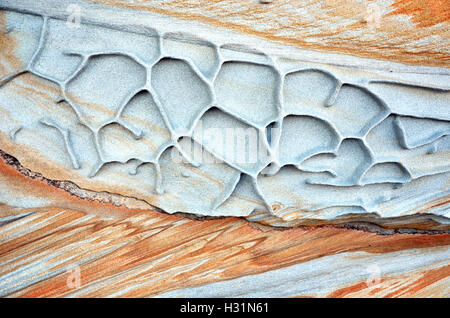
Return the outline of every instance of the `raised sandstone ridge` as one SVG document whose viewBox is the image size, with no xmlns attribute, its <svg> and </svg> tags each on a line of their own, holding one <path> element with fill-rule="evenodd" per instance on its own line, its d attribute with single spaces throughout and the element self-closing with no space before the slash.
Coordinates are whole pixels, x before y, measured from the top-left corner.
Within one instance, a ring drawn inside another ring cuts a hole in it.
<svg viewBox="0 0 450 318">
<path fill-rule="evenodd" d="M 155 207 L 167 213 L 179 212 L 204 216 L 240 216 L 270 225 L 287 226 L 361 221 L 412 227 L 425 217 L 447 229 L 450 212 L 450 80 L 450 72 L 447 68 L 413 66 L 341 55 L 320 53 L 275 45 L 265 46 L 250 36 L 215 30 L 205 25 L 194 25 L 187 35 L 182 22 L 167 24 L 162 16 L 110 8 L 73 1 L 85 14 L 80 22 L 68 20 L 67 3 L 51 2 L 44 8 L 27 1 L 3 1 L 1 15 L 0 144 L 4 158 L 16 158 L 15 164 L 49 180 L 64 180 L 66 192 L 92 199 L 92 193 L 105 193 L 94 198 L 138 209 Z M 48 205 L 46 200 L 28 199 L 1 183 L 0 202 L 23 208 L 36 208 Z M 244 136 L 245 142 L 239 146 L 239 136 Z"/>
</svg>

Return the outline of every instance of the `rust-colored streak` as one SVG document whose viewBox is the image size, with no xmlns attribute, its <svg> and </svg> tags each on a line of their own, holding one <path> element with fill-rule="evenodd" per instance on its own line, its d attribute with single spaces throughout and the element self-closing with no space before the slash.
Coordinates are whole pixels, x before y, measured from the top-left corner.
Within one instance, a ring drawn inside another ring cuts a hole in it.
<svg viewBox="0 0 450 318">
<path fill-rule="evenodd" d="M 418 249 L 430 249 L 450 246 L 450 234 L 401 234 L 385 235 L 326 225 L 318 221 L 308 227 L 291 228 L 283 231 L 234 217 L 200 221 L 163 213 L 148 208 L 134 209 L 89 197 L 81 198 L 56 185 L 50 178 L 70 180 L 89 190 L 132 195 L 134 191 L 107 187 L 102 182 L 80 183 L 84 180 L 46 158 L 40 157 L 36 150 L 21 144 L 13 144 L 5 135 L 0 135 L 1 149 L 15 155 L 20 154 L 22 164 L 32 170 L 47 173 L 44 177 L 31 177 L 0 155 L 0 188 L 24 206 L 39 202 L 34 209 L 8 206 L 0 202 L 0 217 L 19 215 L 30 212 L 35 213 L 3 225 L 0 235 L 0 277 L 22 269 L 38 260 L 42 261 L 32 279 L 20 281 L 21 288 L 10 293 L 9 297 L 52 297 L 71 296 L 94 297 L 118 296 L 127 297 L 144 297 L 182 288 L 188 288 L 270 271 L 336 254 L 361 252 L 380 254 Z M 302 47 L 394 60 L 413 64 L 450 66 L 450 56 L 444 42 L 448 40 L 449 9 L 446 0 L 432 0 L 434 8 L 426 8 L 423 1 L 397 0 L 393 13 L 386 16 L 379 33 L 368 34 L 365 6 L 353 0 L 340 1 L 308 0 L 278 0 L 268 5 L 260 5 L 256 2 L 233 0 L 228 1 L 208 0 L 167 1 L 155 4 L 148 0 L 136 5 L 124 0 L 90 1 L 161 13 L 179 18 L 198 21 Z M 428 270 L 401 273 L 393 277 L 384 276 L 376 286 L 369 287 L 366 282 L 353 282 L 330 293 L 328 297 L 359 297 L 363 296 L 392 297 L 434 296 L 445 295 L 446 281 L 450 275 L 450 264 Z M 58 93 L 57 87 L 28 74 L 8 86 L 12 93 L 24 96 L 31 92 L 42 105 L 33 111 L 56 109 L 53 101 Z M 0 33 L 0 75 L 14 68 L 22 62 L 14 59 L 17 44 L 14 36 Z M 75 290 L 67 284 L 68 275 L 66 268 L 75 265 L 80 266 L 81 286 Z M 418 26 L 394 27 L 403 14 L 409 15 Z M 412 224 L 413 228 L 426 229 L 433 226 L 426 223 Z M 434 206 L 448 202 L 448 196 L 430 203 Z M 436 34 L 443 42 L 422 41 Z M 0 30 L 5 27 L 5 17 L 0 13 Z"/>
<path fill-rule="evenodd" d="M 370 253 L 386 253 L 404 250 L 445 246 L 450 245 L 450 234 L 429 235 L 415 234 L 380 235 L 361 231 L 328 227 L 306 229 L 296 228 L 282 231 L 271 228 L 261 229 L 242 219 L 232 218 L 198 221 L 148 210 L 131 210 L 106 203 L 81 199 L 53 186 L 47 182 L 22 175 L 11 166 L 0 160 L 0 178 L 10 185 L 12 191 L 22 191 L 24 197 L 46 199 L 51 207 L 38 210 L 38 214 L 20 220 L 24 225 L 5 224 L 0 235 L 0 262 L 5 264 L 0 270 L 0 275 L 4 275 L 32 263 L 34 259 L 52 255 L 42 266 L 42 275 L 72 265 L 79 265 L 82 277 L 82 285 L 77 296 L 94 297 L 117 295 L 125 297 L 144 297 L 179 288 L 187 288 L 264 272 L 293 265 L 329 255 L 362 251 Z M 25 297 L 55 297 L 67 295 L 74 291 L 67 283 L 67 271 L 61 273 L 25 287 L 9 295 Z M 401 296 L 415 293 L 445 278 L 448 273 L 440 271 L 438 275 L 428 274 L 402 292 Z M 336 291 L 335 297 L 344 297 L 356 292 L 369 294 L 372 289 L 359 285 L 348 290 Z M 33 210 L 7 208 L 3 206 L 0 213 L 22 213 Z"/>
<path fill-rule="evenodd" d="M 142 212 L 142 209 L 129 209 L 122 206 L 117 206 L 113 204 L 83 199 L 77 197 L 64 190 L 51 185 L 44 179 L 32 179 L 22 174 L 12 166 L 7 164 L 4 159 L 0 157 L 0 182 L 8 185 L 9 191 L 13 192 L 17 196 L 22 196 L 30 201 L 35 200 L 45 199 L 49 201 L 49 207 L 55 207 L 66 208 L 89 213 L 101 214 L 112 217 L 117 216 L 128 216 L 135 213 Z M 148 213 L 153 212 L 149 210 Z"/>
<path fill-rule="evenodd" d="M 353 293 L 366 289 L 368 287 L 366 282 L 359 282 L 359 283 L 339 289 L 328 295 L 329 298 L 343 298 L 352 294 Z"/>
<path fill-rule="evenodd" d="M 123 0 L 88 0 L 96 3 L 144 11 L 149 11 L 186 20 L 193 20 L 228 29 L 261 37 L 269 40 L 296 46 L 302 48 L 351 54 L 363 57 L 376 58 L 410 64 L 448 67 L 450 63 L 448 2 L 444 0 L 432 0 L 432 9 L 426 9 L 425 1 L 396 1 L 396 7 L 391 7 L 386 2 L 377 0 L 364 3 L 354 0 L 339 1 L 335 0 L 278 0 L 268 5 L 262 5 L 257 2 L 234 0 L 228 1 L 192 0 L 182 1 L 178 0 L 159 2 L 145 0 L 138 3 L 133 3 Z M 402 18 L 403 13 L 410 15 L 420 24 L 411 24 Z M 436 12 L 437 16 L 429 17 Z"/>
<path fill-rule="evenodd" d="M 396 15 L 401 14 L 411 16 L 413 22 L 417 23 L 421 27 L 429 27 L 440 23 L 444 23 L 450 21 L 450 2 L 447 0 L 398 0 L 392 5 L 397 9 L 389 14 Z"/>
<path fill-rule="evenodd" d="M 388 276 L 382 277 L 372 286 L 368 286 L 367 282 L 359 282 L 355 284 L 338 289 L 328 295 L 331 298 L 358 297 L 362 297 L 366 296 L 375 297 L 396 298 L 401 297 L 428 297 L 432 296 L 439 297 L 448 297 L 448 279 L 450 276 L 450 265 L 446 265 L 438 268 L 422 271 L 417 271 L 413 272 L 393 278 Z"/>
<path fill-rule="evenodd" d="M 310 230 L 298 229 L 262 232 L 253 228 L 246 222 L 234 218 L 206 221 L 187 220 L 182 224 L 176 224 L 177 217 L 141 213 L 132 217 L 115 220 L 98 218 L 83 221 L 83 215 L 74 211 L 65 211 L 56 219 L 27 234 L 7 242 L 2 239 L 0 260 L 11 259 L 32 250 L 34 254 L 42 253 L 43 249 L 48 253 L 53 253 L 63 260 L 62 268 L 71 263 L 81 263 L 82 282 L 86 289 L 80 289 L 80 296 L 101 297 L 123 292 L 122 297 L 143 297 L 178 288 L 186 288 L 263 272 L 288 266 L 331 254 L 369 250 L 374 246 L 386 252 L 402 249 L 406 245 L 409 249 L 450 244 L 450 235 L 435 235 L 426 240 L 413 240 L 411 235 L 398 235 L 388 237 L 356 231 L 327 228 Z M 67 272 L 25 288 L 9 296 L 34 297 L 51 297 L 64 296 L 73 291 L 67 284 Z M 42 222 L 58 212 L 43 212 L 42 217 L 32 223 Z M 119 247 L 112 252 L 103 255 L 106 241 L 109 247 Z M 14 262 L 1 271 L 6 272 L 19 268 Z M 435 282 L 437 278 L 424 276 L 425 285 Z M 365 290 L 367 286 L 359 285 L 350 291 Z M 67 245 L 74 245 L 73 251 L 63 250 Z M 350 292 L 331 295 L 335 297 L 343 297 Z M 83 243 L 87 237 L 94 239 L 92 243 Z M 93 255 L 95 260 L 84 262 Z M 149 226 L 143 225 L 150 221 L 154 222 Z M 96 284 L 95 288 L 87 288 L 92 284 Z M 137 284 L 128 291 L 122 291 Z M 68 260 L 73 255 L 73 260 Z"/>
<path fill-rule="evenodd" d="M 5 14 L 2 12 L 0 12 L 0 77 L 5 76 L 13 71 L 18 70 L 23 67 L 25 63 L 18 58 L 16 52 L 18 48 L 18 44 L 16 39 L 12 34 L 8 34 L 7 29 L 7 22 Z"/>
<path fill-rule="evenodd" d="M 450 276 L 450 265 L 444 267 L 427 271 L 416 280 L 409 284 L 391 293 L 386 295 L 387 298 L 403 296 L 408 295 L 413 295 L 418 293 L 422 290 L 431 285 L 441 280 Z"/>
</svg>

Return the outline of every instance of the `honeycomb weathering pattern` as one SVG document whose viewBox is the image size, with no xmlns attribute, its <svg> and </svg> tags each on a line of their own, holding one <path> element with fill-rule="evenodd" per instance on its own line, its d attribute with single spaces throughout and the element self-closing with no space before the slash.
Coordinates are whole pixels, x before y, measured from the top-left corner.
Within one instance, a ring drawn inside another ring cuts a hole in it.
<svg viewBox="0 0 450 318">
<path fill-rule="evenodd" d="M 396 217 L 420 212 L 420 204 L 449 197 L 450 143 L 450 93 L 445 82 L 443 86 L 417 84 L 403 79 L 392 80 L 383 75 L 347 70 L 343 67 L 284 59 L 259 52 L 236 51 L 229 45 L 212 43 L 206 40 L 186 41 L 182 35 L 146 30 L 146 34 L 129 32 L 88 24 L 73 28 L 60 19 L 3 10 L 8 30 L 26 38 L 26 46 L 18 53 L 29 59 L 24 67 L 12 71 L 0 80 L 0 109 L 6 110 L 11 120 L 0 120 L 0 131 L 16 142 L 26 144 L 27 130 L 38 131 L 46 137 L 32 147 L 78 171 L 82 176 L 95 179 L 104 174 L 103 183 L 125 183 L 108 175 L 111 169 L 124 169 L 136 179 L 141 191 L 150 193 L 152 204 L 170 213 L 179 211 L 204 215 L 249 215 L 255 210 L 266 210 L 284 220 L 305 219 L 329 219 L 350 213 L 375 213 L 383 217 Z M 197 136 L 198 127 L 224 132 L 227 128 L 255 129 L 258 144 L 267 155 L 252 163 L 236 163 L 225 147 L 219 147 L 211 136 Z M 45 82 L 55 92 L 53 113 L 28 110 L 8 89 L 29 74 Z M 193 154 L 200 147 L 220 161 L 216 163 L 198 162 Z M 450 216 L 448 200 L 426 211 L 446 218 Z M 188 164 L 172 162 L 169 149 L 180 156 Z M 144 181 L 150 175 L 152 182 Z"/>
</svg>

